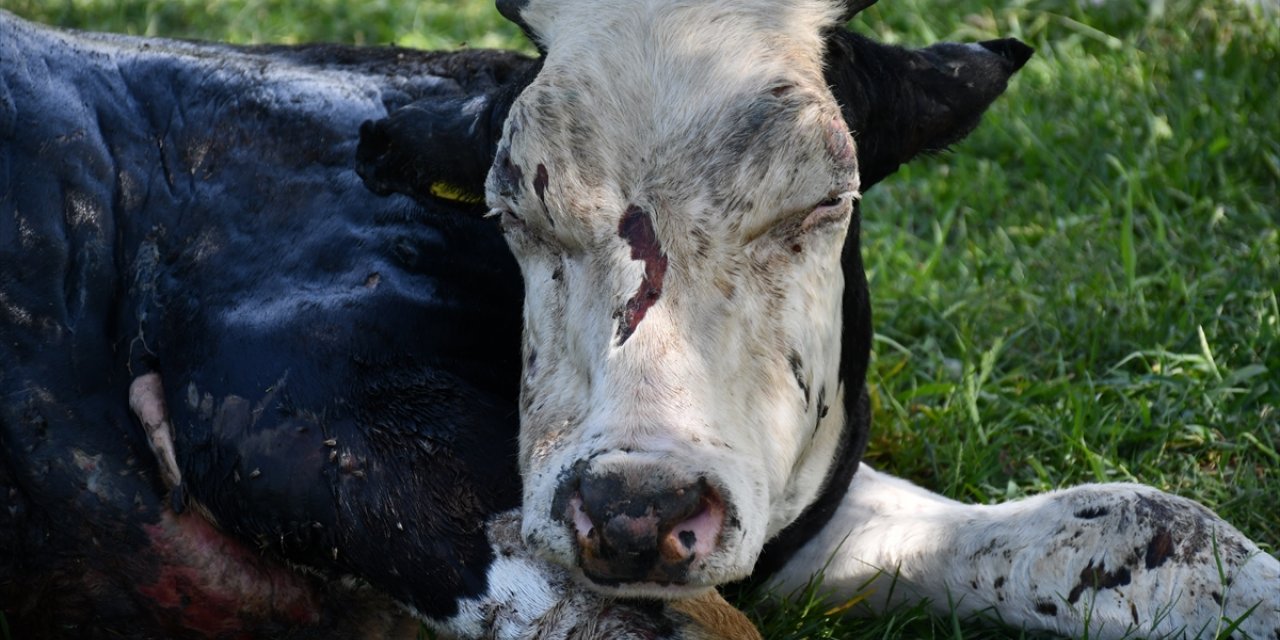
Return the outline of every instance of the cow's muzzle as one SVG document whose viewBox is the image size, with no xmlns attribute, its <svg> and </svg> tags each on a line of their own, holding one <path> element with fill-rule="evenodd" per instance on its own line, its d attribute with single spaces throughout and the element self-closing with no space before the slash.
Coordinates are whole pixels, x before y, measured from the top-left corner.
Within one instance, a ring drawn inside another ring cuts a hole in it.
<svg viewBox="0 0 1280 640">
<path fill-rule="evenodd" d="M 664 478 L 671 475 L 649 465 L 632 466 L 620 471 L 589 472 L 581 463 L 563 479 L 553 506 L 554 516 L 566 524 L 575 535 L 578 566 L 588 579 L 603 586 L 643 583 L 663 585 L 684 585 L 689 583 L 690 572 L 698 569 L 719 546 L 725 519 L 725 504 L 719 492 L 703 476 L 687 482 L 673 482 Z"/>
</svg>

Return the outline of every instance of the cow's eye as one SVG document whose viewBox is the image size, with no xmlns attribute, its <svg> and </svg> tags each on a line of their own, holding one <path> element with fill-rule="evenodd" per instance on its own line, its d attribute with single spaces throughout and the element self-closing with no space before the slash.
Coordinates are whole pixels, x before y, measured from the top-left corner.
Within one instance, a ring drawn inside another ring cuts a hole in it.
<svg viewBox="0 0 1280 640">
<path fill-rule="evenodd" d="M 499 218 L 500 225 L 504 231 L 521 230 L 525 228 L 526 224 L 523 218 L 509 209 L 501 208 L 495 208 L 488 213 L 491 218 L 495 216 Z"/>
<path fill-rule="evenodd" d="M 826 199 L 814 205 L 811 211 L 804 220 L 801 225 L 802 230 L 808 230 L 825 223 L 838 221 L 844 219 L 848 214 L 851 208 L 849 203 L 857 196 L 853 191 L 829 195 Z"/>
</svg>

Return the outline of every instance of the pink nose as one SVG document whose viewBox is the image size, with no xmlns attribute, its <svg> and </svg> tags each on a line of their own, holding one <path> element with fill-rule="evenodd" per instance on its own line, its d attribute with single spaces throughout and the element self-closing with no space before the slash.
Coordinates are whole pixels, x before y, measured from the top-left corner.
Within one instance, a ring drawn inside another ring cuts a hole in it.
<svg viewBox="0 0 1280 640">
<path fill-rule="evenodd" d="M 691 485 L 677 487 L 655 486 L 652 473 L 608 473 L 599 475 L 585 475 L 561 488 L 568 496 L 564 517 L 576 533 L 580 567 L 589 579 L 604 585 L 643 582 L 670 584 L 687 584 L 689 570 L 716 550 L 724 521 L 725 507 L 718 493 L 702 477 Z"/>
</svg>

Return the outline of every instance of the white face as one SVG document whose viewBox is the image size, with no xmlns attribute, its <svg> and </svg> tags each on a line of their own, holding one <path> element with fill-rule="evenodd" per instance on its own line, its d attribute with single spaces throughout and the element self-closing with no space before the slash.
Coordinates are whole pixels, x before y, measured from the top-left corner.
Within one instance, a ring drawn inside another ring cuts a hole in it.
<svg viewBox="0 0 1280 640">
<path fill-rule="evenodd" d="M 822 76 L 822 30 L 837 19 L 836 7 L 812 0 L 685 2 L 658 0 L 601 0 L 595 3 L 534 0 L 521 12 L 548 50 L 541 73 L 513 104 L 486 187 L 489 205 L 498 213 L 525 280 L 521 455 L 524 478 L 524 537 L 531 546 L 605 591 L 627 595 L 678 596 L 748 575 L 765 541 L 797 517 L 814 497 L 830 465 L 844 419 L 843 388 L 837 374 L 841 349 L 841 253 L 858 188 L 854 145 Z"/>
</svg>

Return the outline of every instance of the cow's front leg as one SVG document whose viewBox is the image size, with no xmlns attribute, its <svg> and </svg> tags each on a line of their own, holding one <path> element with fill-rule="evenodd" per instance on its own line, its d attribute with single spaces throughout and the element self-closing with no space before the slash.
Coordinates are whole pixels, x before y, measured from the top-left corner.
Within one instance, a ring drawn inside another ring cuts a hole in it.
<svg viewBox="0 0 1280 640">
<path fill-rule="evenodd" d="M 927 598 L 936 611 L 968 614 L 986 610 L 1013 626 L 1054 630 L 1065 635 L 1113 639 L 1134 631 L 1137 635 L 1209 637 L 1247 615 L 1238 628 L 1254 638 L 1280 639 L 1280 563 L 1215 514 L 1194 502 L 1136 484 L 1086 485 L 998 505 L 964 505 L 862 465 L 840 509 L 821 533 L 791 559 L 775 578 L 781 592 L 804 585 L 816 571 L 825 570 L 824 585 L 833 600 L 845 601 L 868 589 L 866 601 L 873 609 Z"/>
</svg>

